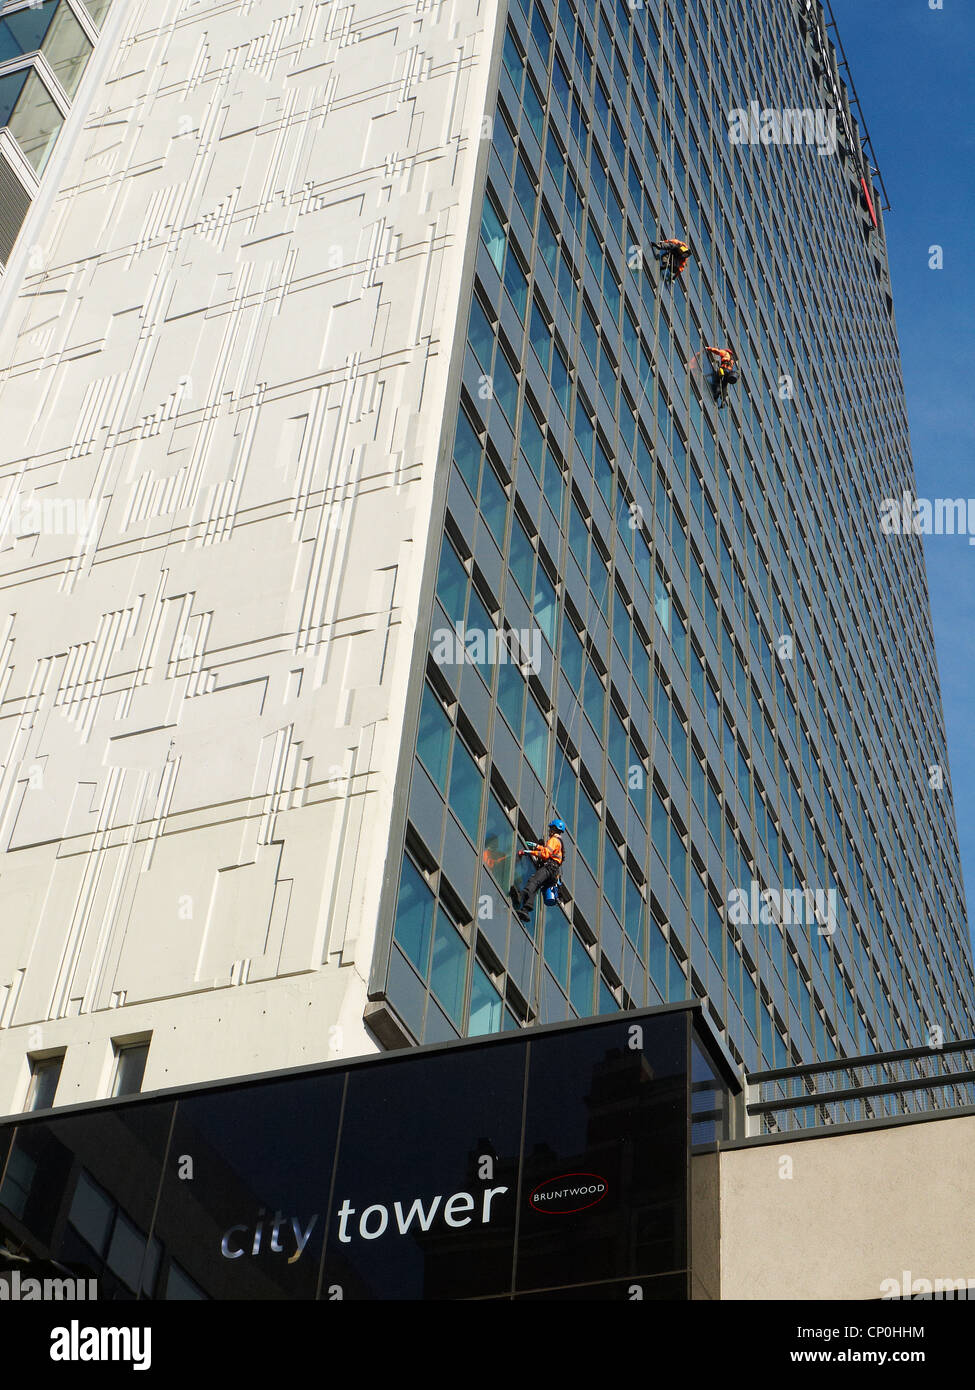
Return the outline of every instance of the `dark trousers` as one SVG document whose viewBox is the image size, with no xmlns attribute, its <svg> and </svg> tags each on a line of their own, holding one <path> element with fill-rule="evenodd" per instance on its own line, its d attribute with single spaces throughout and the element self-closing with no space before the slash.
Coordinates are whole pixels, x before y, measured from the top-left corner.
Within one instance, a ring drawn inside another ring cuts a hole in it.
<svg viewBox="0 0 975 1390">
<path fill-rule="evenodd" d="M 527 881 L 522 892 L 522 900 L 528 903 L 532 902 L 536 893 L 540 890 L 557 882 L 560 875 L 560 866 L 551 861 L 543 861 Z"/>
</svg>

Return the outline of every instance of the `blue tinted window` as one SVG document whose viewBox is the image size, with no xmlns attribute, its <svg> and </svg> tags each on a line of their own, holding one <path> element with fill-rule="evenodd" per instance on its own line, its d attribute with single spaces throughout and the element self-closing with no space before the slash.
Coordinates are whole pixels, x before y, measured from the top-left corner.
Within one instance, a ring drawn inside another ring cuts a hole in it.
<svg viewBox="0 0 975 1390">
<path fill-rule="evenodd" d="M 456 622 L 464 620 L 468 577 L 451 544 L 445 539 L 442 546 L 436 590 L 437 594 L 449 617 Z"/>
<path fill-rule="evenodd" d="M 449 805 L 473 841 L 477 843 L 481 800 L 483 788 L 483 778 L 474 760 L 461 742 L 455 740 L 450 779 Z"/>
<path fill-rule="evenodd" d="M 506 241 L 503 223 L 490 197 L 485 195 L 482 212 L 481 227 L 481 238 L 498 272 L 502 272 Z"/>
<path fill-rule="evenodd" d="M 467 1031 L 469 1036 L 478 1036 L 501 1031 L 502 1015 L 502 1005 L 500 996 L 477 961 L 474 961 L 469 1026 Z"/>
<path fill-rule="evenodd" d="M 404 857 L 398 898 L 394 936 L 397 942 L 422 975 L 426 976 L 429 960 L 429 950 L 433 924 L 434 896 L 410 860 Z"/>
<path fill-rule="evenodd" d="M 480 463 L 481 445 L 472 425 L 462 410 L 459 415 L 453 458 L 472 493 L 476 496 Z"/>
<path fill-rule="evenodd" d="M 42 5 L 21 10 L 7 16 L 0 23 L 0 62 L 39 50 L 53 19 L 58 0 L 48 0 Z"/>
<path fill-rule="evenodd" d="M 417 751 L 426 768 L 442 791 L 446 793 L 446 781 L 452 726 L 440 702 L 429 685 L 425 685 L 421 707 Z"/>
<path fill-rule="evenodd" d="M 430 979 L 432 990 L 447 1014 L 455 1024 L 460 1025 L 463 1011 L 467 960 L 468 953 L 466 944 L 441 908 L 438 913 Z"/>
<path fill-rule="evenodd" d="M 524 739 L 524 752 L 537 777 L 544 783 L 547 770 L 548 737 L 549 731 L 547 723 L 530 692 L 526 708 L 526 715 Z"/>
</svg>

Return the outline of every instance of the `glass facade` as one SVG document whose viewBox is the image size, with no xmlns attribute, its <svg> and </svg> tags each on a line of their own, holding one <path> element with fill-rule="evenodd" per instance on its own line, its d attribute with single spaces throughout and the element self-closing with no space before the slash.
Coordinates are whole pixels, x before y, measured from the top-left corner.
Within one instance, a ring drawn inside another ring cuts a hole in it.
<svg viewBox="0 0 975 1390">
<path fill-rule="evenodd" d="M 680 1007 L 458 1046 L 387 1055 L 253 1081 L 87 1107 L 0 1126 L 0 1278 L 57 1275 L 95 1282 L 101 1300 L 305 1299 L 338 1300 L 520 1298 L 686 1299 L 691 1291 L 691 1217 L 698 1285 L 709 1277 L 701 1231 L 717 1244 L 717 1186 L 691 1183 L 692 1164 L 714 1162 L 715 1141 L 729 1137 L 729 1098 L 740 1087 L 697 1008 Z"/>
<path fill-rule="evenodd" d="M 914 488 L 882 225 L 874 228 L 859 191 L 863 167 L 852 117 L 842 111 L 837 147 L 731 142 L 732 108 L 825 109 L 834 100 L 814 42 L 819 5 L 645 1 L 510 0 L 484 191 L 472 231 L 477 248 L 448 488 L 400 869 L 390 877 L 391 943 L 371 982 L 415 1042 L 707 995 L 734 1057 L 749 1069 L 924 1044 L 933 1025 L 950 1037 L 973 1032 L 972 967 L 950 792 L 929 787 L 929 767 L 948 767 L 920 542 L 880 534 L 880 500 Z M 567 821 L 566 907 L 542 907 L 523 925 L 507 906 L 518 838 L 537 837 L 553 814 Z M 704 348 L 728 343 L 738 351 L 742 380 L 718 411 Z M 650 244 L 670 235 L 688 240 L 695 253 L 679 285 L 663 284 Z M 732 911 L 767 890 L 810 909 L 798 923 L 788 911 Z"/>
</svg>

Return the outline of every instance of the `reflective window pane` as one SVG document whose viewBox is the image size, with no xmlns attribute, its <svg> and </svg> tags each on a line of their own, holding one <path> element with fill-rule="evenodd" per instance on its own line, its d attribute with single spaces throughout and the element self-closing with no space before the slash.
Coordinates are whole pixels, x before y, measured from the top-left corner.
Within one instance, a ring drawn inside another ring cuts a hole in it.
<svg viewBox="0 0 975 1390">
<path fill-rule="evenodd" d="M 431 973 L 431 986 L 438 1000 L 450 1018 L 459 1025 L 462 1017 L 468 952 L 466 944 L 441 908 L 438 913 Z"/>
<path fill-rule="evenodd" d="M 0 63 L 40 49 L 54 18 L 58 0 L 46 0 L 41 5 L 20 10 L 7 15 L 0 22 Z"/>
<path fill-rule="evenodd" d="M 398 898 L 394 936 L 396 941 L 422 975 L 426 975 L 429 957 L 429 948 L 432 931 L 434 904 L 434 896 L 410 860 L 404 859 Z"/>
<path fill-rule="evenodd" d="M 426 768 L 442 792 L 446 793 L 446 779 L 452 726 L 441 705 L 430 686 L 425 685 L 422 702 L 417 748 L 418 753 Z"/>
<path fill-rule="evenodd" d="M 69 97 L 74 97 L 93 47 L 67 4 L 61 4 L 56 12 L 42 46 L 42 50 L 56 76 Z"/>
<path fill-rule="evenodd" d="M 501 998 L 480 965 L 475 961 L 473 973 L 469 1026 L 467 1031 L 469 1036 L 476 1036 L 500 1031 L 502 1010 Z"/>
<path fill-rule="evenodd" d="M 5 79 L 0 79 L 0 121 L 7 125 L 36 172 L 40 174 L 45 166 L 63 123 L 63 117 L 35 71 L 30 71 L 12 105 L 8 118 L 4 121 L 4 105 L 10 93 L 4 90 Z"/>
<path fill-rule="evenodd" d="M 104 20 L 112 4 L 112 0 L 84 0 L 85 5 L 94 23 L 101 29 Z"/>
<path fill-rule="evenodd" d="M 483 778 L 475 762 L 461 742 L 455 741 L 450 779 L 449 805 L 473 841 L 477 841 Z"/>
</svg>

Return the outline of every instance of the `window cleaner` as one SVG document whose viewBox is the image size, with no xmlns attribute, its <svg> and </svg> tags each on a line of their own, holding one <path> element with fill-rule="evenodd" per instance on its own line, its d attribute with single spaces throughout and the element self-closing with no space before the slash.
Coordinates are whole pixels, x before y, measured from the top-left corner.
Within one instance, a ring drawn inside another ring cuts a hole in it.
<svg viewBox="0 0 975 1390">
<path fill-rule="evenodd" d="M 652 244 L 652 249 L 657 252 L 662 268 L 669 276 L 670 284 L 683 273 L 692 254 L 689 245 L 677 239 L 666 239 Z"/>
<path fill-rule="evenodd" d="M 714 372 L 713 386 L 719 409 L 723 408 L 727 402 L 728 386 L 738 382 L 740 375 L 738 363 L 733 350 L 728 347 L 716 347 L 708 345 L 706 349 Z"/>
<path fill-rule="evenodd" d="M 527 841 L 526 848 L 518 851 L 518 857 L 528 854 L 535 863 L 535 870 L 522 888 L 513 883 L 510 893 L 518 918 L 524 922 L 530 920 L 535 894 L 542 888 L 545 892 L 545 902 L 558 902 L 558 890 L 561 884 L 560 871 L 564 856 L 564 845 L 561 837 L 566 829 L 564 821 L 555 817 L 549 824 L 550 838 L 543 844 Z"/>
</svg>

